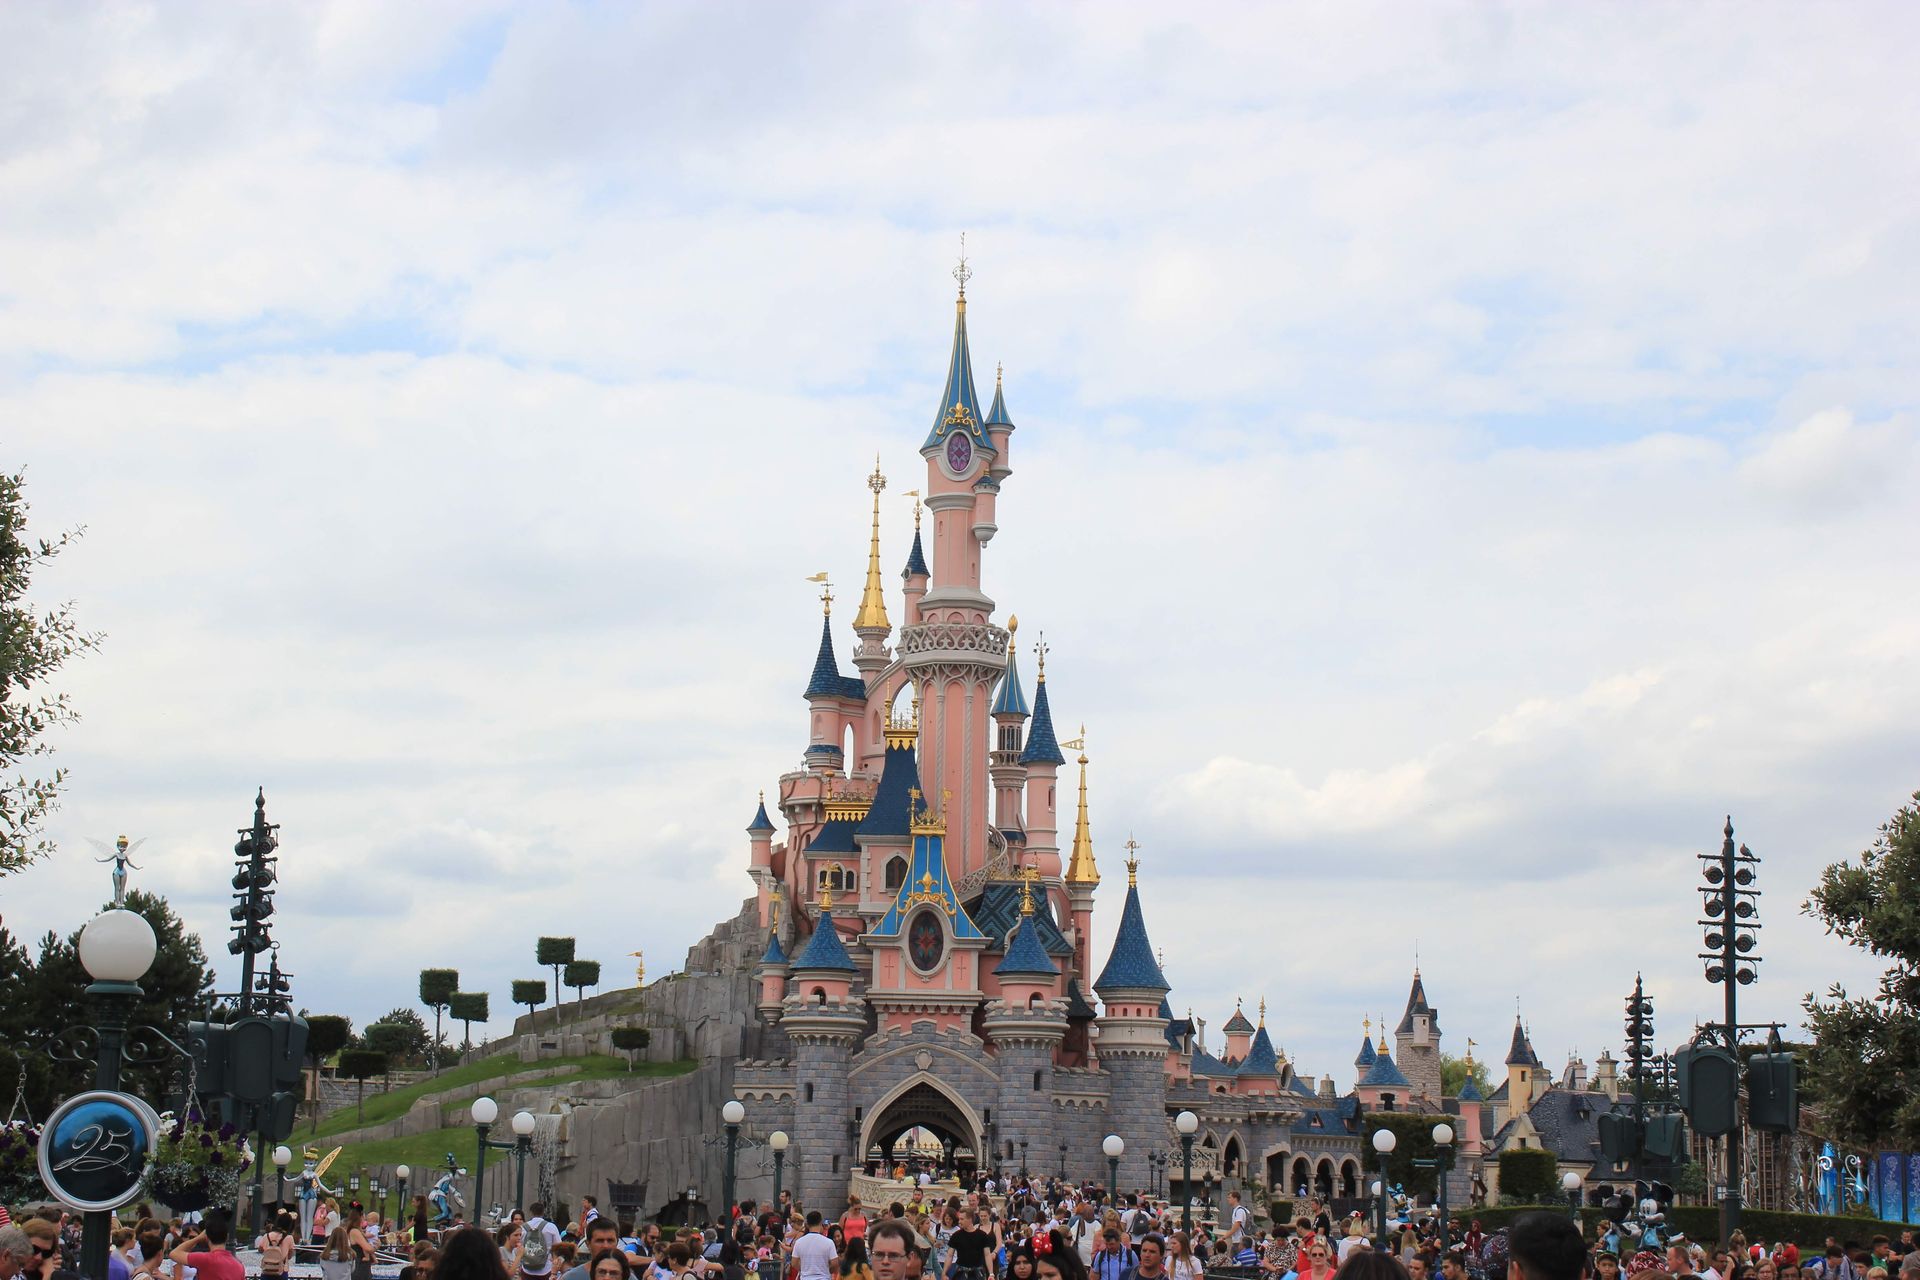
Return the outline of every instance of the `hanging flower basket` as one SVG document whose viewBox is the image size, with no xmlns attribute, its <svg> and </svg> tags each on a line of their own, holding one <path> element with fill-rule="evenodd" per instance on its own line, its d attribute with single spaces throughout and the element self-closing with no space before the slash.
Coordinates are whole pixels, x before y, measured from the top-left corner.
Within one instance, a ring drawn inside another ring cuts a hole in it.
<svg viewBox="0 0 1920 1280">
<path fill-rule="evenodd" d="M 183 1120 L 173 1120 L 170 1115 L 162 1116 L 163 1126 L 148 1176 L 147 1193 L 177 1212 L 192 1212 L 220 1204 L 231 1204 L 237 1199 L 245 1174 L 253 1159 L 253 1153 L 231 1124 L 215 1129 L 204 1124 L 195 1112 Z"/>
<path fill-rule="evenodd" d="M 50 1197 L 39 1177 L 37 1161 L 37 1151 L 41 1136 L 41 1128 L 29 1121 L 15 1120 L 0 1126 L 0 1205 L 20 1206 L 46 1202 Z"/>
</svg>

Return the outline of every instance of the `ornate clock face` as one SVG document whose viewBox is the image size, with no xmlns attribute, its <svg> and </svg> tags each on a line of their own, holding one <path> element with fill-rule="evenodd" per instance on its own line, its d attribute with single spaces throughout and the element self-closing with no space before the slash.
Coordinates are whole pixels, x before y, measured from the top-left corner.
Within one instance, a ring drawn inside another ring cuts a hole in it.
<svg viewBox="0 0 1920 1280">
<path fill-rule="evenodd" d="M 922 911 L 911 921 L 908 931 L 908 945 L 909 957 L 916 968 L 925 971 L 934 970 L 939 965 L 944 949 L 944 931 L 931 912 Z"/>
<path fill-rule="evenodd" d="M 973 449 L 970 438 L 963 432 L 956 430 L 948 439 L 946 450 L 946 458 L 949 469 L 956 473 L 965 473 L 970 466 L 973 455 Z"/>
</svg>

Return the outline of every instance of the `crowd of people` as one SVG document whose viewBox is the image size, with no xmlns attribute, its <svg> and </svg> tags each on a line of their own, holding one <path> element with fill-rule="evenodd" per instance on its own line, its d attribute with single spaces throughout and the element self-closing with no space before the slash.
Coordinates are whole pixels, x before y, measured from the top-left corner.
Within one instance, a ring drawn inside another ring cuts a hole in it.
<svg viewBox="0 0 1920 1280">
<path fill-rule="evenodd" d="M 961 1193 L 921 1186 L 883 1207 L 865 1205 L 857 1195 L 832 1217 L 782 1194 L 777 1204 L 742 1203 L 708 1226 L 638 1225 L 601 1213 L 593 1196 L 582 1199 L 576 1217 L 538 1204 L 493 1228 L 464 1223 L 432 1227 L 422 1200 L 410 1219 L 389 1224 L 359 1204 L 322 1204 L 304 1241 L 293 1214 L 279 1211 L 254 1243 L 262 1280 L 285 1280 L 297 1262 L 317 1259 L 322 1280 L 371 1280 L 376 1261 L 401 1261 L 401 1280 L 1207 1280 L 1611 1280 L 1920 1280 L 1920 1250 L 1912 1230 L 1859 1242 L 1829 1239 L 1815 1257 L 1804 1258 L 1795 1243 L 1752 1240 L 1737 1232 L 1721 1246 L 1675 1239 L 1656 1249 L 1620 1225 L 1600 1222 L 1590 1240 L 1566 1214 L 1536 1212 L 1490 1234 L 1475 1220 L 1449 1222 L 1444 1238 L 1434 1215 L 1401 1217 L 1379 1233 L 1359 1211 L 1340 1217 L 1316 1200 L 1290 1221 L 1261 1225 L 1236 1191 L 1218 1213 L 1192 1214 L 1144 1194 L 1113 1196 L 1091 1185 L 1022 1178 L 1004 1187 Z M 210 1212 L 201 1221 L 163 1220 L 142 1204 L 113 1228 L 107 1280 L 246 1280 L 224 1212 Z M 50 1207 L 0 1230 L 0 1280 L 78 1280 L 79 1220 Z"/>
</svg>

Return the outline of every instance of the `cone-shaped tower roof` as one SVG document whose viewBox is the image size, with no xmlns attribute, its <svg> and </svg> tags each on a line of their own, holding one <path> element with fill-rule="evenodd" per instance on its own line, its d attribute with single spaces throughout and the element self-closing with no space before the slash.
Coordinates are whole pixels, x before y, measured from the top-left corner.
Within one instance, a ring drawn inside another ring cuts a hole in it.
<svg viewBox="0 0 1920 1280">
<path fill-rule="evenodd" d="M 750 833 L 769 833 L 775 830 L 775 826 L 771 821 L 764 805 L 764 793 L 762 791 L 756 813 L 752 821 L 746 830 Z"/>
<path fill-rule="evenodd" d="M 1047 954 L 1040 940 L 1031 915 L 1025 915 L 1015 930 L 1005 956 L 993 971 L 998 976 L 1031 976 L 1052 978 L 1058 976 L 1059 968 Z"/>
<path fill-rule="evenodd" d="M 869 562 L 861 603 L 853 623 L 856 630 L 870 629 L 887 630 L 891 628 L 886 613 L 880 559 L 880 523 L 879 500 L 887 482 L 879 467 L 879 459 L 877 454 L 875 469 L 867 481 L 873 495 L 872 517 Z"/>
<path fill-rule="evenodd" d="M 1017 667 L 1017 652 L 1015 638 L 1017 631 L 1017 618 L 1009 619 L 1009 635 L 1006 670 L 999 684 L 991 710 L 992 715 L 1011 715 L 1026 719 L 1030 714 L 1030 708 L 1022 687 Z"/>
<path fill-rule="evenodd" d="M 1438 1035 L 1437 1015 L 1428 1002 L 1419 970 L 1416 967 L 1405 1011 L 1396 1029 L 1396 1034 L 1410 1034 L 1414 1028 L 1415 1015 L 1426 1015 L 1429 1020 L 1429 1026 L 1434 1035 Z"/>
<path fill-rule="evenodd" d="M 1029 728 L 1025 746 L 1020 758 L 1021 764 L 1046 763 L 1058 765 L 1066 762 L 1060 749 L 1052 722 L 1049 699 L 1044 668 L 1044 645 L 1042 645 L 1032 722 Z"/>
<path fill-rule="evenodd" d="M 996 381 L 994 397 L 986 419 L 986 425 L 993 427 L 1006 427 L 1011 429 L 1014 425 L 1008 414 L 1005 404 L 1003 384 L 1004 372 L 1003 366 L 996 365 Z"/>
<path fill-rule="evenodd" d="M 965 264 L 964 251 L 961 263 L 954 273 L 960 284 L 956 307 L 956 319 L 948 378 L 928 436 L 923 445 L 923 452 L 943 446 L 949 433 L 959 431 L 969 435 L 975 449 L 992 453 L 997 451 L 984 428 L 984 416 L 979 405 L 973 376 L 966 324 L 965 284 L 972 274 Z"/>
<path fill-rule="evenodd" d="M 1145 926 L 1137 885 L 1137 862 L 1129 861 L 1129 883 L 1120 924 L 1111 953 L 1094 985 L 1096 992 L 1130 989 L 1168 991 L 1169 986 L 1154 956 Z"/>
<path fill-rule="evenodd" d="M 815 931 L 809 941 L 792 963 L 794 971 L 811 970 L 857 972 L 857 967 L 850 957 L 834 925 L 829 906 L 823 905 L 817 918 Z"/>
</svg>

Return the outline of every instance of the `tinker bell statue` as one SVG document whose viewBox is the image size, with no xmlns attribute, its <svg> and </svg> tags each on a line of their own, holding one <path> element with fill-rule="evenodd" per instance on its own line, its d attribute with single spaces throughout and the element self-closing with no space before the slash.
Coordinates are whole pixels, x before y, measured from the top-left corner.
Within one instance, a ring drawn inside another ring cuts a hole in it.
<svg viewBox="0 0 1920 1280">
<path fill-rule="evenodd" d="M 131 861 L 131 854 L 145 843 L 145 838 L 130 843 L 126 835 L 121 835 L 111 847 L 97 839 L 88 838 L 90 843 L 105 856 L 95 860 L 100 863 L 112 862 L 114 866 L 112 876 L 114 887 L 113 906 L 117 908 L 124 906 L 128 869 L 142 869 Z"/>
</svg>

